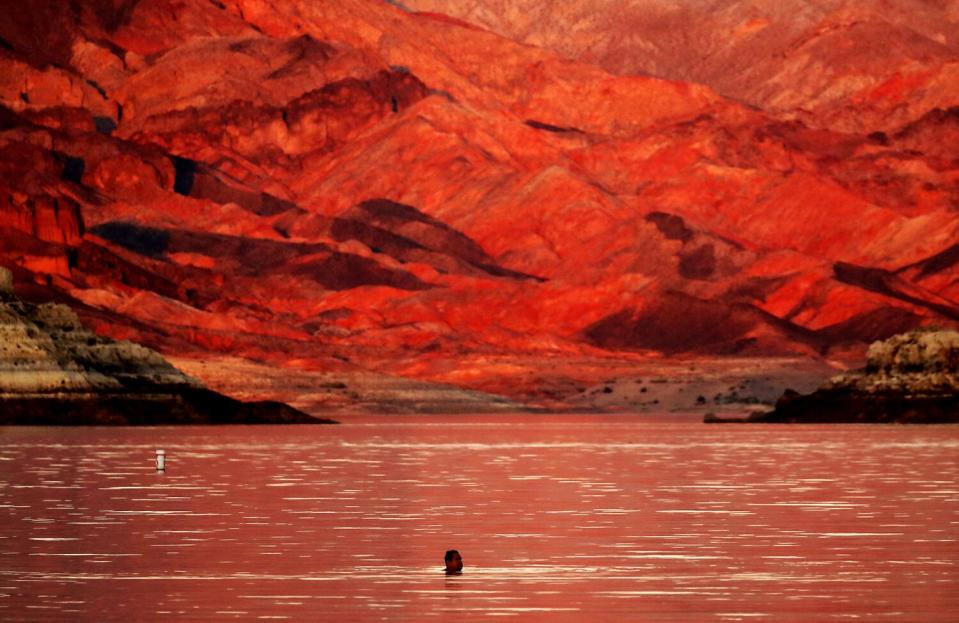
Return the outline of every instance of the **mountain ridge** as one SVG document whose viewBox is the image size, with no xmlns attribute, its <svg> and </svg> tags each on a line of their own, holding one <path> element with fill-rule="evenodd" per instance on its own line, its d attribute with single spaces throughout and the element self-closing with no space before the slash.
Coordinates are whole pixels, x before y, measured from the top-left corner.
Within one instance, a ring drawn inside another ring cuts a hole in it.
<svg viewBox="0 0 959 623">
<path fill-rule="evenodd" d="M 491 391 L 536 408 L 562 407 L 579 400 L 576 387 L 602 381 L 603 368 L 673 357 L 794 356 L 818 359 L 853 358 L 871 341 L 917 326 L 953 323 L 959 284 L 953 248 L 959 236 L 959 159 L 940 138 L 955 130 L 955 108 L 933 108 L 894 127 L 864 132 L 809 125 L 801 114 L 789 120 L 725 98 L 709 87 L 642 76 L 620 76 L 478 28 L 368 0 L 319 5 L 250 0 L 95 3 L 58 19 L 73 39 L 57 39 L 45 23 L 11 29 L 10 15 L 0 18 L 0 65 L 21 80 L 0 83 L 0 209 L 8 225 L 0 234 L 0 262 L 16 270 L 23 294 L 70 301 L 104 333 L 143 341 L 171 356 L 216 360 L 232 357 L 304 370 L 397 375 Z M 552 397 L 531 389 L 528 378 L 568 377 Z"/>
</svg>

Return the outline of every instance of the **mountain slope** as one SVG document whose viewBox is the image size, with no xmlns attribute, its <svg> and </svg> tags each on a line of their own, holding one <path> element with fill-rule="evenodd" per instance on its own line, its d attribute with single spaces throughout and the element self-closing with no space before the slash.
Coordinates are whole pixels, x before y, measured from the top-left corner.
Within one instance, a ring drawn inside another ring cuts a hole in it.
<svg viewBox="0 0 959 623">
<path fill-rule="evenodd" d="M 1 262 L 16 271 L 24 296 L 72 302 L 99 332 L 136 339 L 178 357 L 240 358 L 303 370 L 402 375 L 496 391 L 535 405 L 563 406 L 565 397 L 539 395 L 530 379 L 562 375 L 592 383 L 607 364 L 628 366 L 662 354 L 815 357 L 861 351 L 867 341 L 924 324 L 955 324 L 957 268 L 951 251 L 959 237 L 959 160 L 938 138 L 955 129 L 955 111 L 933 111 L 878 135 L 822 129 L 739 105 L 704 86 L 643 76 L 621 76 L 439 16 L 414 14 L 375 0 L 322 3 L 225 0 L 88 4 L 57 22 L 0 20 L 0 66 L 10 79 L 0 85 Z"/>
<path fill-rule="evenodd" d="M 565 56 L 597 64 L 614 73 L 624 75 L 645 74 L 702 83 L 731 98 L 754 105 L 775 115 L 796 118 L 820 127 L 863 132 L 892 129 L 914 120 L 933 109 L 955 107 L 959 102 L 959 3 L 898 0 L 865 4 L 845 0 L 781 1 L 765 0 L 716 0 L 688 4 L 671 0 L 632 0 L 625 2 L 586 0 L 558 3 L 541 0 L 497 0 L 489 1 L 411 0 L 402 4 L 412 10 L 452 15 L 519 41 L 554 50 Z"/>
</svg>

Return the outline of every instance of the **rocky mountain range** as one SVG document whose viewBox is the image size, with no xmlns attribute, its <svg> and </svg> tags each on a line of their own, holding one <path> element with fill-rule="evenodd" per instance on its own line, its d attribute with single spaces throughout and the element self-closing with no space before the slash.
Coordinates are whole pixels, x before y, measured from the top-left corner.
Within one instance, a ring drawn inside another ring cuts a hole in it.
<svg viewBox="0 0 959 623">
<path fill-rule="evenodd" d="M 229 390 L 249 384 L 228 362 L 249 362 L 291 378 L 298 373 L 365 375 L 490 392 L 533 407 L 568 407 L 611 376 L 678 357 L 720 366 L 729 357 L 855 360 L 871 341 L 919 326 L 959 324 L 959 84 L 955 2 L 885 2 L 882 12 L 841 1 L 577 2 L 498 1 L 489 3 L 428 1 L 108 0 L 67 3 L 39 0 L 28 11 L 0 8 L 0 263 L 14 271 L 18 295 L 31 301 L 67 303 L 100 335 L 141 341 Z M 297 391 L 292 385 L 270 396 L 287 399 Z"/>
</svg>

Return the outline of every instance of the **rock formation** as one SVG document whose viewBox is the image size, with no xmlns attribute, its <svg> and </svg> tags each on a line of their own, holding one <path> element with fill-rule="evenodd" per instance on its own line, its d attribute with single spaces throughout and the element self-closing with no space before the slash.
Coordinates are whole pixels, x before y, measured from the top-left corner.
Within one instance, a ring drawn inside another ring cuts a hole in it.
<svg viewBox="0 0 959 623">
<path fill-rule="evenodd" d="M 953 11 L 934 2 L 910 13 L 895 9 L 886 25 L 869 9 L 848 19 L 844 0 L 805 2 L 720 2 L 726 10 L 690 21 L 689 46 L 675 40 L 684 33 L 666 12 L 616 26 L 670 25 L 658 39 L 641 31 L 631 58 L 688 55 L 677 74 L 608 65 L 606 60 L 526 45 L 445 15 L 415 13 L 381 0 L 324 2 L 259 0 L 141 0 L 136 2 L 35 0 L 27 12 L 12 4 L 0 10 L 0 262 L 15 272 L 17 295 L 33 302 L 67 302 L 96 334 L 141 343 L 171 357 L 242 360 L 277 369 L 398 377 L 497 394 L 533 407 L 563 408 L 569 396 L 553 388 L 597 385 L 611 367 L 620 370 L 661 356 L 855 358 L 872 342 L 918 326 L 959 324 L 959 165 L 952 137 L 959 136 L 958 102 L 950 97 Z M 887 33 L 894 45 L 835 55 L 833 43 L 851 33 L 861 42 Z M 558 27 L 565 36 L 590 31 L 589 21 L 578 28 Z M 503 13 L 517 23 L 535 14 L 513 10 Z M 903 23 L 921 35 L 906 38 Z"/>
<path fill-rule="evenodd" d="M 139 425 L 249 423 L 317 423 L 321 421 L 281 403 L 244 403 L 207 389 L 169 364 L 156 352 L 136 344 L 97 336 L 82 325 L 77 315 L 64 305 L 50 303 L 37 306 L 20 300 L 7 291 L 0 290 L 0 424 L 59 425 Z M 11 275 L 6 269 L 0 269 L 0 280 Z"/>
<path fill-rule="evenodd" d="M 11 271 L 3 267 L 0 267 L 0 293 L 13 293 L 13 277 Z"/>
<path fill-rule="evenodd" d="M 959 422 L 959 331 L 926 329 L 913 331 L 873 343 L 868 350 L 866 368 L 860 373 L 835 376 L 812 394 L 802 395 L 789 390 L 780 398 L 772 412 L 752 416 L 749 421 L 804 423 L 828 422 L 871 423 L 936 423 Z"/>
</svg>

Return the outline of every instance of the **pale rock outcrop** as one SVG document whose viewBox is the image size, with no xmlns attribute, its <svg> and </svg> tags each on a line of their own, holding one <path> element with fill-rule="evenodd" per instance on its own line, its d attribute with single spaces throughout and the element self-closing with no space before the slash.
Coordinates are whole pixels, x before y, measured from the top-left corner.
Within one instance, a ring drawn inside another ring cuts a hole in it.
<svg viewBox="0 0 959 623">
<path fill-rule="evenodd" d="M 157 352 L 134 343 L 101 337 L 88 330 L 68 306 L 52 303 L 36 305 L 21 300 L 12 294 L 11 272 L 0 268 L 0 424 L 85 425 L 255 423 L 307 423 L 320 421 L 286 405 L 272 402 L 244 403 L 207 389 L 194 379 L 177 370 Z"/>
<path fill-rule="evenodd" d="M 959 373 L 959 332 L 950 330 L 919 330 L 891 337 L 887 340 L 874 342 L 867 351 L 866 371 L 875 374 L 934 373 L 943 373 L 954 374 Z"/>
<path fill-rule="evenodd" d="M 197 381 L 186 376 L 164 360 L 157 352 L 128 341 L 116 341 L 100 337 L 85 328 L 75 313 L 66 305 L 52 304 L 34 305 L 6 296 L 0 299 L 0 395 L 15 394 L 40 394 L 53 392 L 118 390 L 127 387 L 150 385 L 168 387 L 201 387 Z"/>
<path fill-rule="evenodd" d="M 13 292 L 13 283 L 12 272 L 8 269 L 0 266 L 0 293 L 9 293 Z"/>
<path fill-rule="evenodd" d="M 814 393 L 804 396 L 788 389 L 777 402 L 774 412 L 752 416 L 749 421 L 772 422 L 827 422 L 934 423 L 959 422 L 959 332 L 952 330 L 918 329 L 873 343 L 867 352 L 867 365 L 862 372 L 837 376 L 830 379 Z"/>
</svg>

